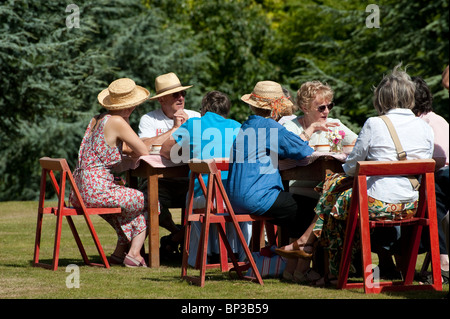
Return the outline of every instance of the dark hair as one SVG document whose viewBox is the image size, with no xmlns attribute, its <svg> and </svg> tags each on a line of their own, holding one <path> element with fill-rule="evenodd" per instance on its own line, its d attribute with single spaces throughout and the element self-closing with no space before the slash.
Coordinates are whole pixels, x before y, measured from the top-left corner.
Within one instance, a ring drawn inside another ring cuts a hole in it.
<svg viewBox="0 0 450 319">
<path fill-rule="evenodd" d="M 209 111 L 215 113 L 224 117 L 228 117 L 230 111 L 231 105 L 229 98 L 226 94 L 219 91 L 211 91 L 204 96 L 202 100 L 202 109 L 201 111 L 202 115 Z"/>
<path fill-rule="evenodd" d="M 416 116 L 430 112 L 433 110 L 432 103 L 433 99 L 432 94 L 427 84 L 422 78 L 418 77 L 412 77 L 413 82 L 414 82 L 416 87 L 414 97 L 415 95 L 415 105 L 412 110 Z"/>
</svg>

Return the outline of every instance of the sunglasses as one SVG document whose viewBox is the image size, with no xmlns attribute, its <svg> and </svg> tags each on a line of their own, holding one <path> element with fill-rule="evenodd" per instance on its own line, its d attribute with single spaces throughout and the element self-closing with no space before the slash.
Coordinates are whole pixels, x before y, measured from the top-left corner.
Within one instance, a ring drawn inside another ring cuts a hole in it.
<svg viewBox="0 0 450 319">
<path fill-rule="evenodd" d="M 330 112 L 333 109 L 334 105 L 334 104 L 332 101 L 330 104 L 326 105 L 322 105 L 318 106 L 317 110 L 320 112 L 324 112 L 327 107 Z"/>
<path fill-rule="evenodd" d="M 186 91 L 182 91 L 178 92 L 172 93 L 172 97 L 176 99 L 180 97 L 180 96 L 185 97 L 186 95 Z"/>
</svg>

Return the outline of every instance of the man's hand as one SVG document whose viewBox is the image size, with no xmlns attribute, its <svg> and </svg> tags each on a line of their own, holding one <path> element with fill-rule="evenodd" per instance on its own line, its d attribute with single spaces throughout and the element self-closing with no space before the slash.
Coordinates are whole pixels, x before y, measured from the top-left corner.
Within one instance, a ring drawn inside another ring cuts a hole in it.
<svg viewBox="0 0 450 319">
<path fill-rule="evenodd" d="M 173 118 L 174 120 L 174 124 L 173 128 L 179 128 L 183 123 L 187 121 L 189 117 L 186 112 L 182 109 L 175 111 Z"/>
</svg>

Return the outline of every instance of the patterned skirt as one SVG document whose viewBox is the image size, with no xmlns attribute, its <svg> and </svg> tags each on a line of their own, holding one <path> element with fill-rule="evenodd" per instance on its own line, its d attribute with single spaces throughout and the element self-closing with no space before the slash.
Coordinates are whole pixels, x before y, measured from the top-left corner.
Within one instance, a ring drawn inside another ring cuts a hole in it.
<svg viewBox="0 0 450 319">
<path fill-rule="evenodd" d="M 100 216 L 108 222 L 113 227 L 117 234 L 119 243 L 123 245 L 130 243 L 132 239 L 147 229 L 148 214 L 146 209 L 147 205 L 147 197 L 142 191 L 124 186 L 122 182 L 118 182 L 107 170 L 75 170 L 74 175 L 75 180 L 86 207 L 122 207 L 122 214 L 105 214 Z M 70 202 L 75 206 L 80 206 L 72 191 L 70 197 Z"/>
<path fill-rule="evenodd" d="M 352 191 L 353 177 L 340 173 L 336 173 L 327 175 L 326 179 L 316 187 L 316 191 L 320 192 L 321 196 L 315 209 L 318 218 L 313 230 L 316 237 L 319 238 L 319 243 L 328 251 L 329 265 L 329 270 L 331 275 L 337 276 L 339 271 L 340 256 L 343 246 L 346 227 L 346 222 L 350 207 Z M 395 220 L 412 218 L 416 212 L 418 202 L 398 203 L 387 203 L 368 196 L 368 204 L 369 218 L 372 220 Z M 352 252 L 354 255 L 360 248 L 360 239 L 359 232 L 356 232 Z M 351 271 L 356 271 L 352 265 Z"/>
</svg>

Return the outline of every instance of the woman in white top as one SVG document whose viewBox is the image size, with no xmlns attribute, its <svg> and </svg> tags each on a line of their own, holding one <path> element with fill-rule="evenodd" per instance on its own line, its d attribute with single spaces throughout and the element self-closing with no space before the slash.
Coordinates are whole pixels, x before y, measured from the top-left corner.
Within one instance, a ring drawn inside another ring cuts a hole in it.
<svg viewBox="0 0 450 319">
<path fill-rule="evenodd" d="M 332 130 L 344 131 L 345 135 L 341 145 L 353 145 L 358 135 L 352 131 L 339 120 L 327 117 L 334 105 L 333 100 L 334 93 L 331 87 L 318 81 L 311 81 L 303 84 L 298 91 L 295 102 L 297 106 L 304 114 L 296 118 L 283 124 L 287 130 L 299 135 L 304 135 L 309 141 L 309 145 L 314 148 L 315 145 L 329 145 L 329 141 L 326 136 L 327 132 L 323 131 L 317 131 L 309 135 L 307 129 L 314 123 L 326 122 L 339 124 Z M 312 198 L 316 200 L 319 198 L 318 193 L 314 191 L 314 187 L 321 181 L 291 181 L 289 191 L 292 193 Z"/>
<path fill-rule="evenodd" d="M 282 124 L 287 130 L 309 141 L 309 145 L 314 148 L 315 145 L 329 145 L 326 131 L 315 131 L 311 128 L 321 123 L 335 123 L 339 126 L 332 127 L 333 130 L 344 131 L 345 135 L 342 144 L 345 145 L 352 145 L 356 142 L 357 135 L 338 120 L 327 117 L 334 105 L 333 100 L 334 93 L 330 86 L 319 81 L 312 81 L 302 84 L 296 95 L 295 104 L 304 114 Z M 310 235 L 312 229 L 311 222 L 315 216 L 314 210 L 320 195 L 314 189 L 322 180 L 310 180 L 306 181 L 300 180 L 290 181 L 289 188 L 289 192 L 294 194 L 298 202 L 302 202 L 302 213 L 298 215 L 299 220 L 300 230 L 305 235 L 298 241 L 304 243 Z M 297 265 L 297 260 L 288 260 L 284 277 L 289 280 L 293 278 L 293 272 Z M 277 252 L 283 256 L 284 250 L 278 250 Z"/>
<path fill-rule="evenodd" d="M 334 122 L 340 125 L 332 130 L 343 130 L 345 134 L 342 145 L 348 145 L 353 144 L 358 136 L 337 119 L 328 118 L 329 113 L 334 106 L 333 99 L 334 92 L 329 85 L 316 81 L 311 81 L 303 84 L 298 91 L 295 102 L 298 107 L 303 113 L 303 115 L 296 118 L 283 124 L 288 130 L 298 135 L 302 134 L 312 123 L 319 122 Z M 311 146 L 329 144 L 325 131 L 317 131 L 309 136 L 309 143 Z"/>
<path fill-rule="evenodd" d="M 388 161 L 397 161 L 397 152 L 386 125 L 378 116 L 367 119 L 358 137 L 354 148 L 343 167 L 346 174 L 335 174 L 327 179 L 327 187 L 322 194 L 316 207 L 317 218 L 313 230 L 306 243 L 298 240 L 297 247 L 303 246 L 305 250 L 310 249 L 309 244 L 319 237 L 328 250 L 329 264 L 329 273 L 316 283 L 324 284 L 332 278 L 336 278 L 339 270 L 340 254 L 343 243 L 345 231 L 347 210 L 350 205 L 351 189 L 338 193 L 333 194 L 333 190 L 340 185 L 347 176 L 354 176 L 357 162 L 365 160 Z M 380 115 L 387 115 L 392 122 L 396 130 L 403 148 L 407 152 L 407 159 L 424 159 L 432 157 L 434 135 L 430 126 L 415 116 L 411 110 L 414 105 L 414 96 L 415 86 L 408 74 L 396 66 L 391 74 L 384 77 L 374 92 L 374 107 Z M 418 192 L 413 189 L 407 177 L 368 177 L 369 210 L 370 218 L 375 219 L 393 219 L 410 218 L 414 215 L 417 204 Z M 309 264 L 299 259 L 294 276 L 306 282 L 311 279 L 308 272 Z M 282 248 L 287 251 L 295 251 L 292 244 Z"/>
</svg>

